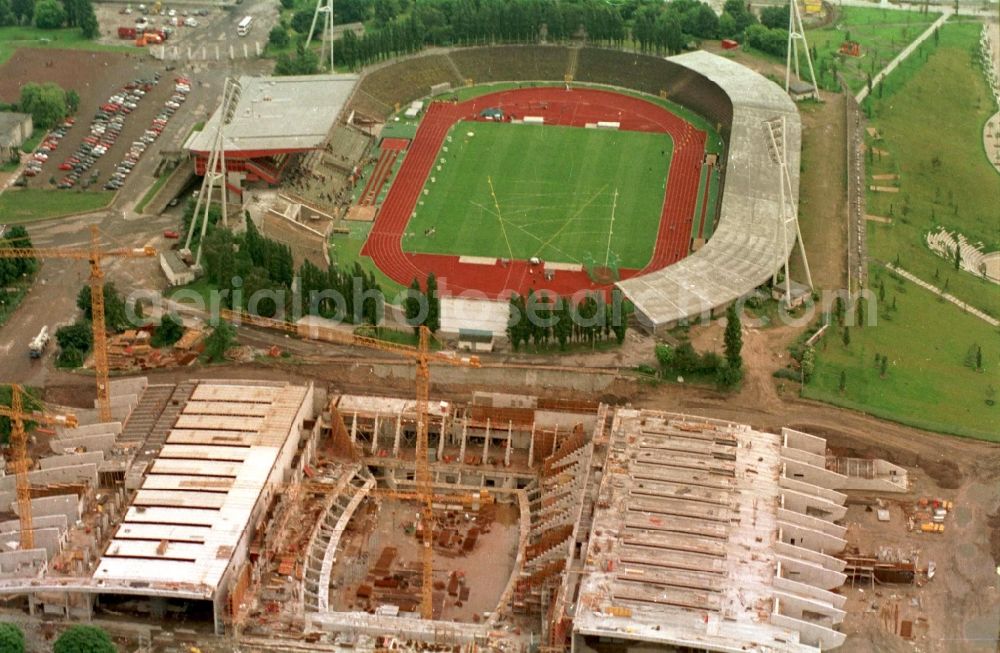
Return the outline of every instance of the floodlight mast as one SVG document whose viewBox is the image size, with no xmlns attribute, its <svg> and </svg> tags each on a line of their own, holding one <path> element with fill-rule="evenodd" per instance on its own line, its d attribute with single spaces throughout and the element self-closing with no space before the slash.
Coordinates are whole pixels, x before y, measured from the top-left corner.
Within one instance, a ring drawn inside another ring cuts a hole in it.
<svg viewBox="0 0 1000 653">
<path fill-rule="evenodd" d="M 326 48 L 329 47 L 329 72 L 334 73 L 334 39 L 333 28 L 334 22 L 333 0 L 317 0 L 313 18 L 309 33 L 304 48 L 309 49 L 313 37 L 320 14 L 323 14 L 323 23 L 320 52 L 320 61 L 324 61 Z"/>
<path fill-rule="evenodd" d="M 196 227 L 200 226 L 200 237 L 197 244 L 197 250 L 192 267 L 196 271 L 200 270 L 202 247 L 207 230 L 214 191 L 218 189 L 220 197 L 222 225 L 228 226 L 227 175 L 225 151 L 224 128 L 233 121 L 242 89 L 238 80 L 234 78 L 226 78 L 224 86 L 223 98 L 220 110 L 220 119 L 215 126 L 211 148 L 207 160 L 202 185 L 197 198 L 193 216 L 188 231 L 184 247 L 180 252 L 189 257 L 191 253 L 191 245 Z"/>
<path fill-rule="evenodd" d="M 812 87 L 811 97 L 819 101 L 818 87 L 802 20 L 798 5 L 798 0 L 790 0 L 789 5 L 789 18 L 788 41 L 786 61 L 785 91 L 789 91 L 791 79 L 791 72 L 794 65 L 795 76 L 799 81 L 803 81 L 800 73 L 799 52 L 799 46 L 800 42 L 806 58 Z"/>
</svg>

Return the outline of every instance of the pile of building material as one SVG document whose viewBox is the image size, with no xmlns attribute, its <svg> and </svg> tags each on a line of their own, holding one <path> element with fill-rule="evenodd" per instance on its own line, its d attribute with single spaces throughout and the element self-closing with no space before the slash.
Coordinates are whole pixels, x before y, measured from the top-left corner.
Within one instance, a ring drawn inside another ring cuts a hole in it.
<svg viewBox="0 0 1000 653">
<path fill-rule="evenodd" d="M 128 330 L 109 339 L 108 348 L 108 357 L 110 369 L 117 370 L 143 370 L 166 367 L 187 365 L 196 360 L 203 348 L 204 332 L 197 329 L 189 329 L 173 346 L 171 351 L 152 347 L 150 331 L 142 330 Z"/>
</svg>

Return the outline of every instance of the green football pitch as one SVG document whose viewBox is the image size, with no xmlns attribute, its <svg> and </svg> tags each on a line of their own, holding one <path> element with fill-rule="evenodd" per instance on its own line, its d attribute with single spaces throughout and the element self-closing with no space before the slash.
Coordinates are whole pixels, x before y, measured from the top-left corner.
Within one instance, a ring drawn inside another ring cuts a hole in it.
<svg viewBox="0 0 1000 653">
<path fill-rule="evenodd" d="M 403 251 L 411 252 L 526 259 L 536 256 L 547 261 L 632 268 L 642 268 L 651 258 L 657 233 L 673 144 L 668 134 L 551 126 L 474 122 L 459 122 L 450 129 L 403 236 Z"/>
</svg>

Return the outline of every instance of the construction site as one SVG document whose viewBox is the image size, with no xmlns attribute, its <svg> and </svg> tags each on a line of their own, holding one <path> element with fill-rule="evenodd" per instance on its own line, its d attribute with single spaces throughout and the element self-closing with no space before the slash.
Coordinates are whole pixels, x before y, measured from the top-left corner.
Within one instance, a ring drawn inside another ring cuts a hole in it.
<svg viewBox="0 0 1000 653">
<path fill-rule="evenodd" d="M 303 644 L 367 650 L 467 650 L 528 651 L 539 645 L 581 651 L 655 646 L 662 650 L 731 650 L 816 651 L 840 647 L 851 592 L 888 584 L 921 585 L 934 575 L 934 562 L 894 558 L 891 550 L 863 551 L 848 544 L 849 493 L 907 493 L 907 471 L 886 461 L 832 456 L 824 439 L 787 427 L 774 434 L 729 421 L 604 403 L 479 391 L 463 402 L 340 393 L 306 383 L 211 379 L 157 384 L 140 377 L 111 382 L 111 422 L 81 425 L 73 415 L 28 416 L 55 429 L 46 452 L 31 451 L 38 468 L 26 473 L 26 493 L 7 476 L 2 488 L 19 517 L 0 524 L 6 540 L 0 556 L 0 591 L 8 606 L 51 618 L 155 620 L 165 628 L 198 623 L 231 641 Z M 922 500 L 909 515 L 909 531 L 928 533 L 943 522 L 951 504 Z M 921 625 L 896 614 L 897 625 L 910 638 Z M 880 500 L 873 513 L 887 522 L 890 504 Z"/>
</svg>

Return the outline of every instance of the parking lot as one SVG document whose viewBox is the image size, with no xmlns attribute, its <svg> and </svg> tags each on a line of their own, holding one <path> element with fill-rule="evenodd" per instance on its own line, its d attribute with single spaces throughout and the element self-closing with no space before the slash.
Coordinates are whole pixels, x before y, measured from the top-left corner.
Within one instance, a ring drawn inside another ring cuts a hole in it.
<svg viewBox="0 0 1000 653">
<path fill-rule="evenodd" d="M 58 130 L 66 132 L 53 149 L 41 146 L 26 169 L 24 179 L 14 183 L 39 188 L 101 188 L 117 190 L 139 160 L 184 106 L 190 84 L 181 87 L 184 92 L 179 92 L 175 76 L 162 72 L 162 64 L 157 71 L 147 67 L 146 73 L 124 78 L 118 85 L 112 85 L 106 95 L 91 96 L 87 102 L 81 97 L 80 112 Z"/>
<path fill-rule="evenodd" d="M 162 79 L 159 71 L 149 77 L 138 77 L 126 82 L 100 105 L 84 131 L 75 127 L 84 117 L 71 117 L 50 131 L 28 162 L 22 175 L 14 185 L 51 185 L 56 177 L 55 186 L 60 189 L 83 188 L 103 184 L 104 190 L 119 190 L 144 153 L 159 137 L 178 109 L 182 107 L 191 88 L 188 78 Z M 132 118 L 141 106 L 145 108 L 152 105 L 158 111 L 149 123 L 141 123 L 140 117 Z M 173 88 L 173 93 L 157 108 L 150 97 L 161 87 Z M 74 151 L 60 145 L 74 132 L 84 135 Z M 126 148 L 123 155 L 116 159 L 114 154 L 122 150 L 121 143 Z M 135 140 L 125 140 L 129 135 L 135 135 Z M 54 174 L 53 165 L 59 172 Z"/>
<path fill-rule="evenodd" d="M 160 14 L 153 13 L 154 5 L 106 3 L 94 4 L 95 12 L 99 22 L 101 34 L 100 41 L 110 45 L 128 45 L 135 42 L 135 37 L 125 38 L 119 35 L 119 28 L 136 28 L 141 25 L 140 20 L 145 19 L 145 26 L 148 31 L 165 31 L 167 36 L 167 43 L 193 43 L 201 33 L 214 31 L 218 23 L 227 23 L 231 12 L 218 7 L 210 7 L 183 6 L 171 7 L 167 4 L 162 5 Z M 146 7 L 145 13 L 139 9 L 140 6 Z"/>
<path fill-rule="evenodd" d="M 151 3 L 147 5 L 97 4 L 95 8 L 101 31 L 101 42 L 116 45 L 134 44 L 142 30 L 137 29 L 141 25 L 145 31 L 156 35 L 145 46 L 135 48 L 141 52 L 145 51 L 159 58 L 174 61 L 224 61 L 228 59 L 245 59 L 258 57 L 266 47 L 269 29 L 277 22 L 279 3 L 248 0 L 239 5 L 218 6 L 176 5 L 162 4 L 159 13 L 155 13 L 155 5 Z M 250 33 L 243 37 L 237 35 L 237 24 L 246 15 L 254 15 L 255 21 Z M 132 28 L 137 30 L 136 36 L 120 37 L 119 31 L 130 36 Z M 158 42 L 161 35 L 166 37 L 162 44 Z M 145 5 L 145 13 L 138 8 Z"/>
</svg>

